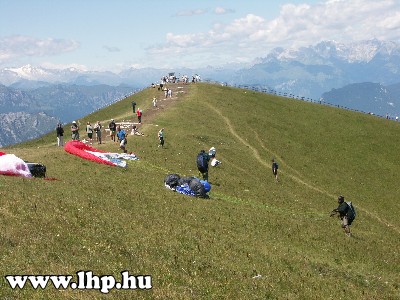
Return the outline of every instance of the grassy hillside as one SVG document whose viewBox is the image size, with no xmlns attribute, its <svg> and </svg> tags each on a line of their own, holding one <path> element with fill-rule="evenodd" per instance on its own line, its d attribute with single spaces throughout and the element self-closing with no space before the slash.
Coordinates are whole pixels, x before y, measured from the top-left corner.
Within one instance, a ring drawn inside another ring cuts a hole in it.
<svg viewBox="0 0 400 300">
<path fill-rule="evenodd" d="M 124 299 L 398 299 L 400 295 L 400 262 L 399 177 L 400 171 L 398 145 L 400 124 L 353 112 L 239 89 L 207 84 L 193 84 L 181 90 L 179 85 L 170 86 L 178 96 L 175 100 L 159 101 L 160 110 L 153 110 L 150 103 L 153 96 L 164 98 L 158 90 L 149 88 L 85 118 L 81 122 L 102 120 L 104 126 L 112 117 L 119 121 L 132 118 L 131 100 L 144 110 L 142 131 L 147 135 L 143 137 L 128 137 L 128 150 L 136 153 L 141 160 L 130 162 L 126 169 L 101 165 L 80 159 L 55 146 L 55 134 L 2 150 L 27 160 L 45 163 L 53 181 L 0 177 L 0 253 L 0 265 L 2 272 L 0 298 L 19 299 L 98 299 L 106 297 L 97 290 L 18 289 L 12 290 L 3 278 L 7 274 L 74 274 L 81 270 L 91 270 L 97 275 L 114 275 L 120 278 L 120 272 L 126 270 L 135 275 L 151 275 L 153 288 L 149 291 L 111 290 L 107 298 Z M 198 150 L 216 147 L 221 166 L 210 170 L 211 191 L 209 200 L 192 198 L 167 190 L 162 182 L 169 172 L 188 176 L 197 175 L 195 159 Z M 340 193 L 357 206 L 358 216 L 352 226 L 353 238 L 345 237 L 337 219 L 329 217 L 329 212 L 337 206 L 336 198 Z M 166 149 L 157 148 L 157 130 L 165 128 Z M 275 183 L 270 167 L 273 156 L 279 163 L 279 182 Z M 117 152 L 117 145 L 108 140 L 98 148 Z"/>
</svg>

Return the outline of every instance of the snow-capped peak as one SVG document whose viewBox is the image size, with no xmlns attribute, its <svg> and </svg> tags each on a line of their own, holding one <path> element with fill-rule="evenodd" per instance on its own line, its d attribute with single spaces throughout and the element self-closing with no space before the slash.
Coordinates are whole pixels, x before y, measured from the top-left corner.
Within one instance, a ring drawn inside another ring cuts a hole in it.
<svg viewBox="0 0 400 300">
<path fill-rule="evenodd" d="M 41 68 L 37 68 L 32 66 L 32 65 L 29 64 L 18 68 L 7 68 L 4 70 L 10 71 L 15 73 L 20 77 L 25 79 L 34 80 L 38 77 L 49 75 L 47 71 Z"/>
</svg>

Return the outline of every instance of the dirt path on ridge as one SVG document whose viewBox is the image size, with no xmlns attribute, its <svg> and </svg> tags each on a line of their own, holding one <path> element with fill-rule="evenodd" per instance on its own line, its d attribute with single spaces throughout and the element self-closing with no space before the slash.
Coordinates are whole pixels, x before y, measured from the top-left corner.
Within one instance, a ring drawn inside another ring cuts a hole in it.
<svg viewBox="0 0 400 300">
<path fill-rule="evenodd" d="M 257 150 L 253 147 L 247 142 L 235 131 L 233 126 L 229 118 L 223 115 L 217 108 L 210 104 L 206 103 L 209 107 L 217 113 L 225 122 L 229 130 L 234 137 L 250 149 L 253 153 L 254 158 L 260 162 L 264 167 L 270 168 L 270 164 L 263 160 Z M 281 171 L 280 172 L 291 178 L 295 181 L 307 187 L 327 196 L 331 198 L 335 198 L 336 196 L 331 194 L 328 192 L 304 181 L 297 176 Z M 387 221 L 381 218 L 377 215 L 357 205 L 358 209 L 362 211 L 382 224 L 388 227 L 396 232 L 400 234 L 400 229 L 395 226 Z M 272 154 L 280 160 L 288 169 L 293 171 L 300 176 L 300 173 L 296 170 L 287 165 L 285 161 L 277 155 L 271 150 L 269 148 L 265 147 L 258 135 L 257 134 L 257 138 L 262 148 L 266 150 Z"/>
<path fill-rule="evenodd" d="M 152 99 L 147 99 L 152 105 L 147 109 L 146 109 L 145 113 L 142 118 L 142 124 L 136 124 L 139 130 L 141 126 L 149 125 L 153 125 L 153 122 L 157 115 L 161 114 L 164 110 L 176 105 L 180 101 L 184 100 L 190 91 L 190 85 L 196 83 L 189 83 L 185 84 L 181 83 L 170 83 L 163 86 L 168 88 L 172 90 L 172 97 L 165 98 L 164 91 L 160 91 L 156 88 L 154 88 L 154 92 L 156 96 L 157 102 L 157 106 L 158 107 L 154 108 L 152 103 Z M 137 123 L 137 119 L 135 115 L 134 120 L 136 121 L 133 123 Z M 153 89 L 153 88 L 149 87 L 149 89 Z"/>
</svg>

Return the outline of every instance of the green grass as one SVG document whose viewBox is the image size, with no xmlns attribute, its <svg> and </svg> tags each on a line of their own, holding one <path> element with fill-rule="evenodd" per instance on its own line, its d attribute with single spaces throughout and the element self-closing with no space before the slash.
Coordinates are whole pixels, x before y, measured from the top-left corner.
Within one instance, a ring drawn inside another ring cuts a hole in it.
<svg viewBox="0 0 400 300">
<path fill-rule="evenodd" d="M 320 105 L 233 88 L 207 84 L 191 84 L 189 92 L 180 96 L 176 104 L 164 109 L 146 126 L 146 111 L 150 110 L 152 96 L 163 97 L 159 91 L 147 89 L 85 118 L 81 122 L 101 120 L 104 126 L 112 117 L 118 120 L 132 118 L 131 100 L 144 109 L 144 137 L 129 137 L 128 151 L 132 150 L 141 158 L 124 169 L 96 164 L 71 155 L 56 146 L 53 133 L 35 140 L 3 149 L 26 160 L 45 163 L 49 176 L 59 180 L 51 181 L 0 177 L 0 265 L 2 272 L 0 298 L 19 299 L 99 299 L 105 297 L 99 291 L 57 290 L 53 288 L 12 290 L 3 278 L 7 274 L 74 274 L 80 270 L 92 270 L 96 275 L 112 274 L 118 276 L 121 271 L 128 270 L 132 274 L 152 275 L 153 287 L 151 291 L 111 291 L 107 298 L 126 299 L 398 299 L 400 295 L 400 246 L 399 193 L 400 155 L 398 151 L 399 124 L 370 116 Z M 163 178 L 170 173 L 197 177 L 195 158 L 198 150 L 216 147 L 221 166 L 210 170 L 211 200 L 203 200 L 180 195 L 164 188 Z M 345 236 L 337 219 L 329 218 L 329 212 L 337 206 L 336 197 L 339 193 L 355 203 L 359 215 L 352 226 L 353 239 Z M 280 183 L 275 183 L 270 167 L 273 156 L 278 160 Z M 157 148 L 157 130 L 165 128 L 166 149 Z M 109 142 L 100 148 L 117 152 L 116 145 Z"/>
</svg>

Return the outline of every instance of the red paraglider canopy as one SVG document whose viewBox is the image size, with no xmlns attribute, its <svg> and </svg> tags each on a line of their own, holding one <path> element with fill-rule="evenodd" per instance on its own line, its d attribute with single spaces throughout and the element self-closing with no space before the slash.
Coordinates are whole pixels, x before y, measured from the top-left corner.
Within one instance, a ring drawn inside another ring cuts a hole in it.
<svg viewBox="0 0 400 300">
<path fill-rule="evenodd" d="M 126 162 L 120 159 L 131 160 L 138 160 L 135 154 L 125 154 L 112 153 L 108 152 L 98 149 L 92 147 L 80 141 L 73 140 L 66 143 L 64 147 L 65 151 L 69 153 L 80 157 L 84 159 L 90 160 L 99 163 L 114 166 L 126 167 Z"/>
<path fill-rule="evenodd" d="M 103 151 L 92 147 L 80 141 L 74 140 L 67 142 L 64 147 L 65 151 L 71 154 L 76 155 L 82 158 L 100 163 L 115 166 L 115 164 L 110 161 L 101 158 L 94 155 L 86 151 L 88 151 L 102 153 L 106 153 L 106 151 Z"/>
</svg>

